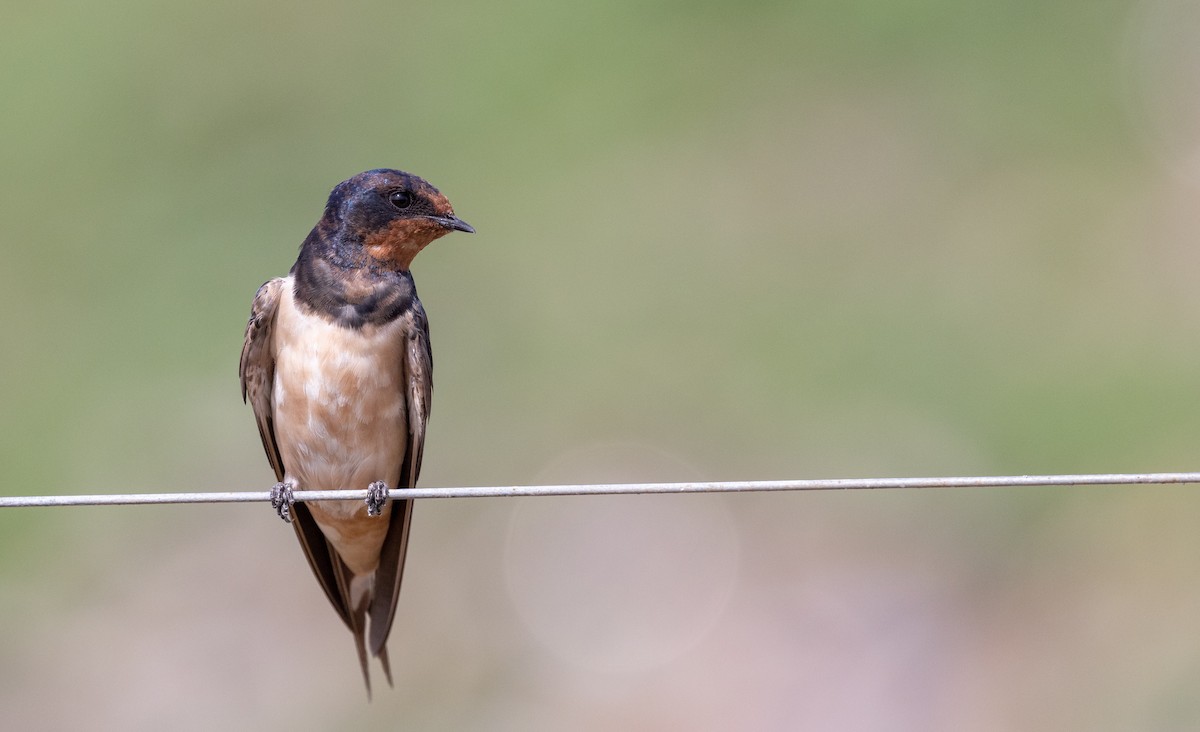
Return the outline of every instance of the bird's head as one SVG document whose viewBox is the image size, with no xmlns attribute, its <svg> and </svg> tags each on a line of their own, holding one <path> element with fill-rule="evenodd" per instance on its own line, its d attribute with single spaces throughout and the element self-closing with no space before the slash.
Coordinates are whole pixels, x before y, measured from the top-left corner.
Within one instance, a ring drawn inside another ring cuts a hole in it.
<svg viewBox="0 0 1200 732">
<path fill-rule="evenodd" d="M 368 259 L 387 269 L 407 270 L 415 256 L 432 241 L 452 231 L 474 233 L 473 227 L 456 217 L 447 198 L 429 183 L 417 176 L 393 169 L 376 169 L 361 173 L 337 185 L 331 193 L 318 231 L 325 237 L 337 237 L 344 246 L 359 247 Z"/>
</svg>

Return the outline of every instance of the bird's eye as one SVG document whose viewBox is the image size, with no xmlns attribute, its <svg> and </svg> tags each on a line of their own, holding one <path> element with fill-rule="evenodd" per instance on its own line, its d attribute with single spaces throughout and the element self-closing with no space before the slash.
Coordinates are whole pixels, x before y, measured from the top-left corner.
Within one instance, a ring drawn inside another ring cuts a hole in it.
<svg viewBox="0 0 1200 732">
<path fill-rule="evenodd" d="M 389 200 L 392 205 L 398 209 L 406 209 L 412 204 L 412 197 L 409 192 L 402 190 L 392 192 L 389 196 Z"/>
</svg>

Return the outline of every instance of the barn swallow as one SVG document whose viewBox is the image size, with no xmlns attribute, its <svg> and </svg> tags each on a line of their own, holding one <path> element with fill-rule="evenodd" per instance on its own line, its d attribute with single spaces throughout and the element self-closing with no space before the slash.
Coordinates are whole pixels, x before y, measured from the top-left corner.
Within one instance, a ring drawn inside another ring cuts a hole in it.
<svg viewBox="0 0 1200 732">
<path fill-rule="evenodd" d="M 386 645 L 397 605 L 412 513 L 412 500 L 387 501 L 389 488 L 414 488 L 420 469 L 432 390 L 432 362 L 426 314 L 417 296 L 409 264 L 424 247 L 450 231 L 475 232 L 471 226 L 456 216 L 447 198 L 425 180 L 399 170 L 374 169 L 355 176 L 334 187 L 321 218 L 304 242 L 288 276 L 269 280 L 256 292 L 245 334 L 239 369 L 243 398 L 251 404 L 265 451 L 278 482 L 271 493 L 276 512 L 293 526 L 311 567 L 333 607 L 352 632 L 369 697 L 371 690 L 367 651 L 379 659 L 390 686 L 392 680 Z M 368 501 L 294 502 L 296 491 L 368 488 Z"/>
</svg>

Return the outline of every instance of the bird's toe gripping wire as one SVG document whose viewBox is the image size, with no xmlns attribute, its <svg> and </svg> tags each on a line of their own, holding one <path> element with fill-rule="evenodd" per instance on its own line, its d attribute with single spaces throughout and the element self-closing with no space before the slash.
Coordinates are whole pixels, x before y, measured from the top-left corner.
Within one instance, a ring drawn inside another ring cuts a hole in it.
<svg viewBox="0 0 1200 732">
<path fill-rule="evenodd" d="M 366 505 L 369 516 L 379 516 L 389 497 L 389 488 L 385 482 L 377 481 L 370 484 L 367 490 Z"/>
<path fill-rule="evenodd" d="M 285 482 L 278 482 L 271 490 L 270 494 L 271 504 L 279 517 L 287 523 L 292 523 L 292 515 L 291 508 L 295 502 L 292 484 Z"/>
</svg>

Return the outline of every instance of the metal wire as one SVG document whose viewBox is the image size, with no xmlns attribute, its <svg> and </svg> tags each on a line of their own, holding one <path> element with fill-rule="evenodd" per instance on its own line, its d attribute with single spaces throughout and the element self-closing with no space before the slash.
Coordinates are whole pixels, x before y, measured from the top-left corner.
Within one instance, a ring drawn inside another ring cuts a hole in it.
<svg viewBox="0 0 1200 732">
<path fill-rule="evenodd" d="M 862 490 L 941 488 L 1004 488 L 1042 486 L 1156 485 L 1200 483 L 1200 472 L 1174 473 L 1044 475 L 908 478 L 831 479 L 759 481 L 655 483 L 426 488 L 390 491 L 392 499 L 459 498 L 589 495 L 797 491 Z M 271 500 L 269 491 L 251 492 L 158 493 L 0 497 L 0 508 L 16 507 L 263 502 Z M 366 500 L 367 490 L 295 491 L 296 501 Z"/>
</svg>

